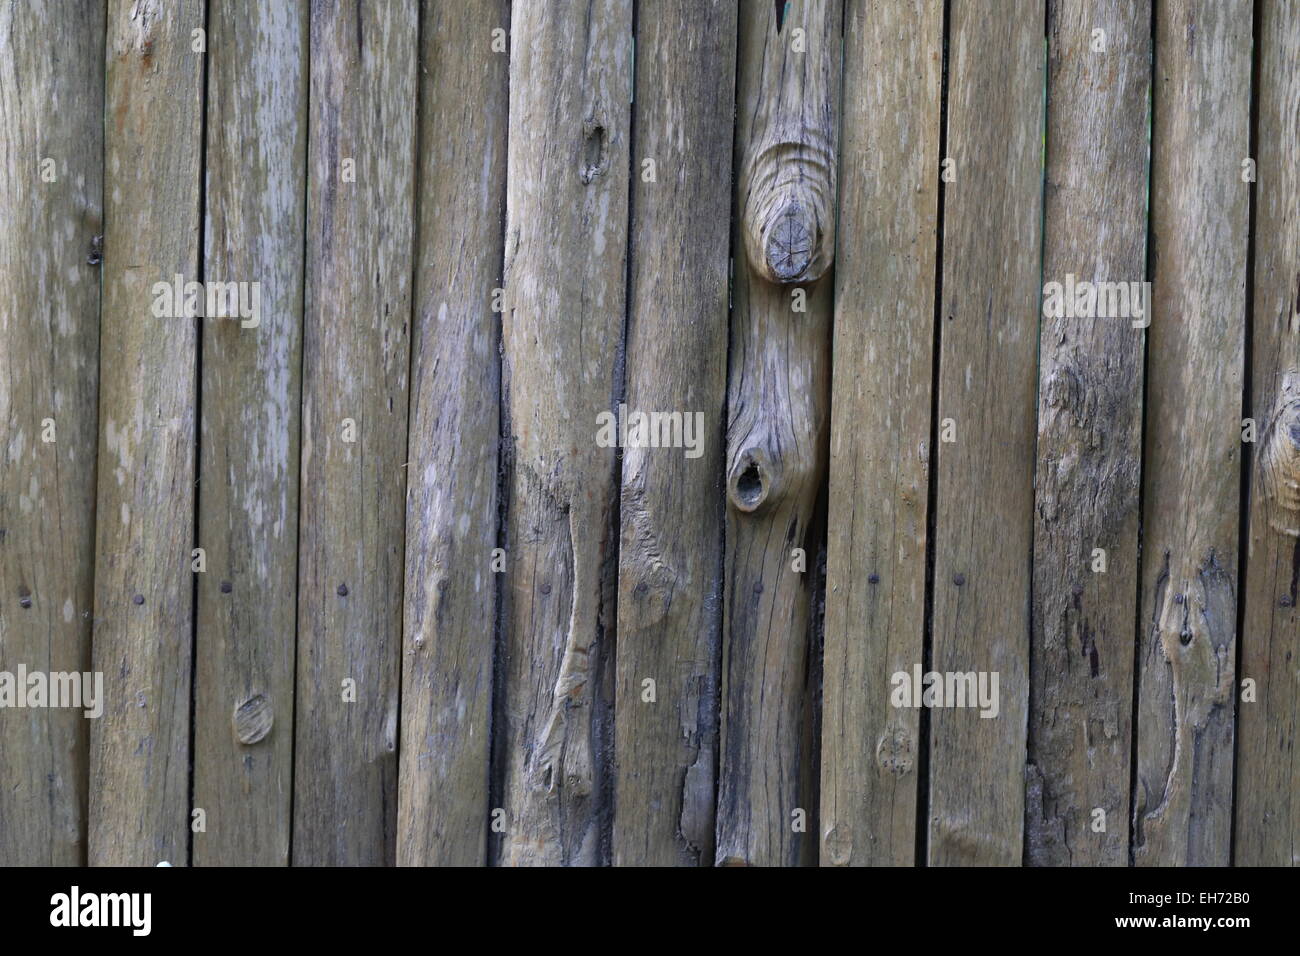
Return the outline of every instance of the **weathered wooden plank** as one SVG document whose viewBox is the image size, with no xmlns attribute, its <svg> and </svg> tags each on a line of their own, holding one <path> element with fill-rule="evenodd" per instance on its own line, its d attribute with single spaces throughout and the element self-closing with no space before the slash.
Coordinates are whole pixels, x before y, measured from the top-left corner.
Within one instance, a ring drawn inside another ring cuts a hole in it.
<svg viewBox="0 0 1300 956">
<path fill-rule="evenodd" d="M 1144 477 L 1143 552 L 1133 862 L 1146 865 L 1225 865 L 1229 862 L 1232 786 L 1236 595 L 1248 198 L 1240 166 L 1248 149 L 1252 27 L 1250 5 L 1201 1 L 1157 5 L 1150 229 L 1153 301 L 1149 345 Z"/>
<path fill-rule="evenodd" d="M 503 610 L 505 705 L 500 726 L 504 823 L 499 859 L 504 864 L 593 864 L 605 857 L 608 700 L 604 692 L 612 650 L 617 528 L 612 527 L 617 480 L 615 450 L 600 443 L 598 413 L 611 411 L 618 395 L 624 313 L 632 43 L 631 0 L 544 3 L 512 3 L 510 119 L 503 331 L 503 383 L 511 436 L 508 457 L 507 579 Z"/>
<path fill-rule="evenodd" d="M 0 411 L 0 671 L 85 672 L 90 670 L 99 306 L 98 235 L 102 233 L 102 189 L 104 5 L 33 2 L 0 6 L 0 251 Z M 5 782 L 0 791 L 0 865 L 80 865 L 85 859 L 88 722 L 81 707 L 61 709 L 0 709 L 0 742 Z"/>
<path fill-rule="evenodd" d="M 209 27 L 204 273 L 207 282 L 258 282 L 257 315 L 205 319 L 201 379 L 199 544 L 205 551 L 206 569 L 198 576 L 195 699 L 194 807 L 204 810 L 205 829 L 193 835 L 193 862 L 197 865 L 287 865 L 289 853 L 298 531 L 298 488 L 308 28 L 306 1 L 272 5 L 239 0 L 212 5 Z"/>
<path fill-rule="evenodd" d="M 825 865 L 912 865 L 915 852 L 919 710 L 890 706 L 890 676 L 923 660 L 926 542 L 943 36 L 943 3 L 936 0 L 905 0 L 879 4 L 848 0 L 845 13 L 844 86 L 832 386 L 821 769 L 820 860 Z"/>
<path fill-rule="evenodd" d="M 1295 677 L 1300 654 L 1297 582 L 1300 563 L 1300 501 L 1295 492 L 1300 462 L 1300 282 L 1300 72 L 1296 68 L 1296 50 L 1300 48 L 1300 11 L 1295 4 L 1266 0 L 1260 4 L 1259 63 L 1253 338 L 1250 416 L 1255 418 L 1259 439 L 1252 449 L 1249 525 L 1243 589 L 1242 679 L 1255 681 L 1254 701 L 1241 700 L 1238 722 L 1234 863 L 1251 866 L 1300 864 L 1300 756 L 1296 748 L 1300 711 L 1300 688 Z"/>
<path fill-rule="evenodd" d="M 91 865 L 148 865 L 187 862 L 193 580 L 189 564 L 194 535 L 196 321 L 192 318 L 153 315 L 154 283 L 198 282 L 202 56 L 192 50 L 192 31 L 204 27 L 203 3 L 111 0 L 108 13 L 105 154 L 105 211 L 94 630 L 93 668 L 105 674 L 106 709 L 91 731 L 88 859 Z"/>
<path fill-rule="evenodd" d="M 497 325 L 491 302 L 502 272 L 509 62 L 504 33 L 510 25 L 506 0 L 482 0 L 453 6 L 427 0 L 422 7 L 419 215 L 406 530 L 406 568 L 401 751 L 398 791 L 398 863 L 405 865 L 482 865 L 486 850 L 496 577 L 490 563 L 497 532 L 497 459 L 500 422 L 500 366 Z"/>
<path fill-rule="evenodd" d="M 800 782 L 808 779 L 805 709 L 810 594 L 814 578 L 805 555 L 818 553 L 808 529 L 826 465 L 829 406 L 831 281 L 826 277 L 835 249 L 834 216 L 842 14 L 841 0 L 797 0 L 780 7 L 753 0 L 741 6 L 739 47 L 734 308 L 728 392 L 727 509 L 721 747 L 716 860 L 723 865 L 794 865 L 816 859 L 815 794 Z"/>
<path fill-rule="evenodd" d="M 936 491 L 932 669 L 941 673 L 974 674 L 998 708 L 938 706 L 931 712 L 929 863 L 1015 865 L 1022 859 L 1034 453 L 1042 178 L 1043 5 L 1022 0 L 992 6 L 956 0 L 951 5 L 947 153 L 954 162 L 945 194 Z"/>
<path fill-rule="evenodd" d="M 373 865 L 395 862 L 399 660 L 402 614 L 404 497 L 413 232 L 417 10 L 416 2 L 354 3 L 314 4 L 311 12 L 306 278 L 304 337 L 296 727 L 292 854 L 294 864 Z"/>
<path fill-rule="evenodd" d="M 731 196 L 725 187 L 732 167 L 732 137 L 718 134 L 718 119 L 734 113 L 736 8 L 729 0 L 671 0 L 641 7 L 638 23 L 632 208 L 626 398 L 629 415 L 665 412 L 683 415 L 681 439 L 692 424 L 693 448 L 628 447 L 623 454 L 615 738 L 616 762 L 613 852 L 615 865 L 710 865 L 713 857 L 723 516 L 717 488 L 723 449 L 729 271 L 728 250 Z"/>
<path fill-rule="evenodd" d="M 1126 311 L 1084 301 L 1083 314 L 1046 303 L 1040 329 L 1038 423 L 1026 825 L 1027 862 L 1038 865 L 1128 865 L 1129 799 L 1142 415 L 1143 335 L 1146 301 L 1129 297 Z M 1151 10 L 1128 0 L 1053 0 L 1048 7 L 1047 162 L 1044 201 L 1043 281 L 1074 289 L 1085 283 L 1120 283 L 1140 296 L 1145 273 L 1148 102 L 1150 87 Z"/>
</svg>

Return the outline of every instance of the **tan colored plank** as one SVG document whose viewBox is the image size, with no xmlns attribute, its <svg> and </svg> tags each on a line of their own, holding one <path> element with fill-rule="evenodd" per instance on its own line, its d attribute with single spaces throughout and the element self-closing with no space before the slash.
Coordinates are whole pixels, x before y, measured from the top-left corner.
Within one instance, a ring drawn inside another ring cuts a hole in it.
<svg viewBox="0 0 1300 956">
<path fill-rule="evenodd" d="M 632 74 L 631 0 L 598 0 L 590 4 L 566 1 L 546 4 L 512 3 L 510 119 L 503 329 L 503 379 L 511 438 L 504 621 L 504 711 L 500 725 L 505 830 L 500 839 L 499 861 L 506 864 L 591 864 L 601 861 L 607 778 L 607 678 L 612 648 L 617 528 L 612 527 L 617 479 L 615 449 L 597 445 L 598 413 L 614 409 L 624 317 L 629 115 Z"/>
<path fill-rule="evenodd" d="M 1128 865 L 1132 697 L 1142 430 L 1143 331 L 1146 316 L 1056 317 L 1041 318 L 1034 550 L 1033 618 L 1026 809 L 1027 862 L 1036 865 Z M 1048 6 L 1047 166 L 1045 191 L 1043 283 L 1142 283 L 1145 277 L 1148 101 L 1150 89 L 1150 9 L 1126 0 L 1056 0 Z"/>
<path fill-rule="evenodd" d="M 894 0 L 881 4 L 849 0 L 845 14 L 844 86 L 832 386 L 821 776 L 820 861 L 825 865 L 912 865 L 915 854 L 919 711 L 890 707 L 890 676 L 922 660 L 931 394 L 944 4 L 935 0 Z"/>
<path fill-rule="evenodd" d="M 1300 397 L 1300 115 L 1300 72 L 1296 67 L 1296 50 L 1300 48 L 1300 11 L 1295 4 L 1267 0 L 1260 4 L 1258 122 L 1251 410 L 1246 413 L 1256 418 L 1259 440 L 1252 448 L 1249 526 L 1243 590 L 1242 671 L 1237 681 L 1255 681 L 1254 702 L 1241 700 L 1238 722 L 1234 864 L 1252 866 L 1292 866 L 1300 863 L 1300 757 L 1296 750 L 1300 711 L 1300 687 L 1295 679 L 1300 643 L 1296 606 L 1300 529 L 1294 485 L 1298 464 Z"/>
<path fill-rule="evenodd" d="M 613 855 L 615 865 L 711 865 L 714 816 L 723 517 L 716 487 L 722 458 L 727 336 L 730 194 L 724 187 L 732 166 L 732 141 L 718 131 L 718 121 L 734 111 L 736 8 L 726 0 L 671 0 L 641 7 L 638 21 L 637 92 L 634 109 L 633 206 L 626 398 L 629 413 L 674 412 L 698 418 L 703 427 L 696 448 L 627 448 L 623 454 L 615 744 L 617 757 Z M 654 180 L 647 183 L 645 161 L 652 160 Z M 653 700 L 647 700 L 645 680 L 653 680 Z"/>
<path fill-rule="evenodd" d="M 985 689 L 998 674 L 998 716 L 983 718 L 979 707 L 936 707 L 931 712 L 929 862 L 933 865 L 1018 865 L 1022 859 L 1029 627 L 1029 600 L 1038 325 L 1042 170 L 1043 6 L 1026 0 L 990 5 L 953 0 L 950 8 L 947 155 L 956 162 L 945 193 L 938 425 L 932 670 L 986 676 Z"/>
<path fill-rule="evenodd" d="M 196 320 L 153 316 L 155 282 L 198 281 L 202 56 L 191 51 L 191 32 L 204 26 L 203 5 L 195 0 L 169 4 L 151 0 L 112 0 L 108 8 L 104 234 L 94 647 L 94 669 L 105 673 L 106 707 L 90 734 L 89 862 L 93 865 L 153 865 L 163 859 L 176 865 L 188 862 L 189 744 L 193 580 L 189 562 L 194 535 Z"/>
<path fill-rule="evenodd" d="M 100 276 L 94 239 L 102 232 L 102 191 L 104 4 L 29 3 L 0 5 L 0 200 L 0 493 L 0 671 L 87 672 L 90 668 Z M 0 865 L 80 865 L 85 859 L 88 721 L 82 708 L 36 710 L 0 709 L 0 743 L 5 779 L 0 794 Z"/>
<path fill-rule="evenodd" d="M 310 100 L 300 513 L 296 725 L 292 855 L 294 865 L 381 865 L 395 861 L 399 662 L 402 619 L 403 541 L 413 230 L 418 5 L 414 1 L 313 5 L 310 32 Z M 346 182 L 344 160 L 355 160 L 355 182 Z M 344 681 L 354 681 L 355 699 L 349 702 Z M 347 419 L 355 426 L 354 441 L 346 441 Z"/>
<path fill-rule="evenodd" d="M 398 863 L 404 865 L 482 865 L 486 849 L 496 576 L 489 563 L 497 532 L 497 463 L 500 422 L 500 362 L 492 290 L 500 285 L 508 107 L 508 53 L 491 51 L 492 31 L 509 29 L 508 4 L 494 0 L 451 5 L 429 1 L 422 5 L 419 221 L 406 524 L 406 568 L 401 751 L 398 791 Z"/>
<path fill-rule="evenodd" d="M 237 0 L 212 5 L 209 27 L 204 273 L 207 282 L 259 282 L 256 319 L 205 318 L 201 376 L 199 543 L 205 550 L 206 570 L 198 576 L 195 701 L 194 807 L 204 809 L 206 829 L 193 835 L 195 865 L 287 865 L 290 833 L 298 526 L 298 489 L 307 74 L 307 3 L 267 4 Z"/>
<path fill-rule="evenodd" d="M 1148 366 L 1139 688 L 1133 846 L 1138 865 L 1228 865 L 1231 821 L 1236 600 L 1248 194 L 1239 166 L 1249 146 L 1251 15 L 1249 5 L 1202 2 L 1160 3 L 1156 12 L 1154 123 L 1152 138 L 1151 227 L 1153 303 Z"/>
<path fill-rule="evenodd" d="M 842 6 L 839 0 L 799 0 L 786 4 L 780 26 L 774 4 L 753 0 L 742 5 L 738 49 L 736 219 L 733 322 L 728 392 L 727 512 L 720 781 L 717 814 L 717 862 L 724 865 L 795 865 L 815 861 L 817 840 L 806 714 L 809 608 L 817 546 L 809 527 L 826 466 L 829 409 L 831 281 L 827 275 L 833 255 Z M 802 571 L 795 548 L 805 552 Z M 806 311 L 794 311 L 799 296 Z"/>
</svg>

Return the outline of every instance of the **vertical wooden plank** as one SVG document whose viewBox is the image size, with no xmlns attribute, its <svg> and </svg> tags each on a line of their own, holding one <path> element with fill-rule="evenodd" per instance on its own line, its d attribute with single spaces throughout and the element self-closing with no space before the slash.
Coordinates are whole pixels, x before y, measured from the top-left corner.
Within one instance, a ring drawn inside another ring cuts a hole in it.
<svg viewBox="0 0 1300 956">
<path fill-rule="evenodd" d="M 0 669 L 14 673 L 21 664 L 30 672 L 87 672 L 90 666 L 99 306 L 98 236 L 102 233 L 102 189 L 104 5 L 33 2 L 0 6 L 0 112 L 5 132 L 0 141 L 0 356 L 0 536 Z M 88 721 L 78 708 L 36 710 L 0 709 L 0 741 L 5 783 L 0 790 L 0 865 L 81 865 L 85 855 Z"/>
<path fill-rule="evenodd" d="M 1247 558 L 1245 566 L 1241 680 L 1255 681 L 1254 701 L 1241 700 L 1238 725 L 1234 857 L 1236 865 L 1300 865 L 1300 761 L 1295 738 L 1300 721 L 1300 687 L 1295 676 L 1300 654 L 1297 582 L 1300 578 L 1300 501 L 1295 492 L 1300 464 L 1300 298 L 1300 74 L 1296 67 L 1296 50 L 1300 48 L 1300 9 L 1297 4 L 1266 0 L 1260 4 L 1257 170 L 1251 408 L 1260 438 L 1253 447 Z"/>
<path fill-rule="evenodd" d="M 109 0 L 105 158 L 105 201 L 94 645 L 94 669 L 105 674 L 106 710 L 91 730 L 89 857 L 90 865 L 148 865 L 187 862 L 193 580 L 189 564 L 194 535 L 196 321 L 192 318 L 154 317 L 154 283 L 198 282 L 202 56 L 191 49 L 192 30 L 205 26 L 202 2 L 161 3 L 154 0 Z"/>
<path fill-rule="evenodd" d="M 404 482 L 407 428 L 414 188 L 417 10 L 416 2 L 313 4 L 310 28 L 310 104 L 304 342 L 296 723 L 292 862 L 309 865 L 377 865 L 395 862 L 399 652 L 402 617 Z"/>
<path fill-rule="evenodd" d="M 502 270 L 509 59 L 504 40 L 510 16 L 506 0 L 484 0 L 452 5 L 427 1 L 422 6 L 419 223 L 409 446 L 401 750 L 398 795 L 398 863 L 405 865 L 481 865 L 485 860 L 488 813 L 489 747 L 496 578 L 489 563 L 497 532 L 497 463 L 500 405 L 497 319 L 491 307 Z"/>
<path fill-rule="evenodd" d="M 1228 865 L 1231 821 L 1241 398 L 1249 189 L 1241 180 L 1241 162 L 1248 151 L 1252 28 L 1250 4 L 1200 2 L 1160 2 L 1157 7 L 1151 201 L 1153 307 L 1149 343 L 1144 503 L 1139 706 L 1133 845 L 1137 865 Z"/>
<path fill-rule="evenodd" d="M 1138 510 L 1141 462 L 1144 300 L 1134 301 L 1143 314 L 1075 317 L 1075 309 L 1048 308 L 1041 321 L 1028 764 L 1026 783 L 1027 862 L 1037 865 L 1127 865 Z M 1150 9 L 1126 0 L 1053 0 L 1048 7 L 1047 165 L 1044 204 L 1043 284 L 1118 283 L 1140 294 L 1145 276 L 1148 105 L 1150 86 Z M 1094 809 L 1105 810 L 1105 831 L 1094 832 Z"/>
<path fill-rule="evenodd" d="M 836 246 L 834 216 L 842 10 L 841 0 L 794 0 L 778 10 L 772 3 L 751 0 L 741 5 L 739 49 L 734 310 L 728 392 L 727 513 L 722 728 L 716 860 L 723 865 L 794 865 L 815 859 L 816 841 L 805 828 L 814 826 L 816 806 L 811 788 L 799 786 L 807 771 L 805 708 L 810 596 L 816 575 L 795 549 L 816 555 L 808 530 L 825 469 L 829 403 L 831 282 L 826 278 Z"/>
<path fill-rule="evenodd" d="M 287 865 L 289 852 L 298 530 L 298 491 L 307 59 L 307 3 L 269 4 L 236 0 L 212 5 L 209 29 L 204 271 L 206 281 L 259 283 L 255 318 L 205 319 L 201 376 L 199 544 L 205 550 L 206 570 L 198 575 L 195 701 L 194 807 L 204 809 L 206 830 L 194 834 L 193 852 L 195 865 Z"/>
<path fill-rule="evenodd" d="M 615 865 L 711 865 L 717 748 L 718 642 L 721 623 L 722 509 L 717 489 L 722 450 L 727 338 L 730 196 L 725 187 L 732 165 L 732 138 L 718 133 L 719 118 L 734 115 L 736 7 L 725 0 L 670 0 L 640 9 L 634 127 L 633 232 L 631 238 L 626 402 L 629 413 L 674 412 L 702 425 L 694 449 L 630 447 L 623 452 L 615 742 L 617 761 L 613 849 Z M 644 699 L 644 680 L 654 680 L 654 701 Z"/>
<path fill-rule="evenodd" d="M 593 864 L 604 858 L 605 784 L 604 668 L 612 650 L 616 529 L 612 527 L 617 479 L 615 450 L 600 443 L 598 413 L 612 410 L 617 399 L 624 313 L 632 30 L 630 0 L 512 4 L 510 118 L 503 330 L 503 380 L 511 433 L 504 626 L 505 712 L 501 726 L 506 824 L 499 860 L 507 864 Z"/>
<path fill-rule="evenodd" d="M 845 16 L 844 86 L 832 385 L 821 783 L 820 860 L 825 865 L 912 865 L 915 853 L 919 710 L 890 706 L 890 676 L 922 661 L 925 601 L 927 516 L 944 4 L 938 0 L 895 0 L 882 4 L 847 0 Z"/>
<path fill-rule="evenodd" d="M 1040 222 L 1042 178 L 1043 4 L 1020 0 L 990 7 L 965 0 L 951 0 L 947 153 L 954 162 L 945 197 L 939 389 L 932 670 L 974 676 L 991 698 L 993 674 L 998 675 L 997 708 L 936 706 L 931 714 L 929 857 L 930 864 L 1018 865 L 1022 859 L 1035 419 L 1037 322 L 1040 305 Z"/>
</svg>

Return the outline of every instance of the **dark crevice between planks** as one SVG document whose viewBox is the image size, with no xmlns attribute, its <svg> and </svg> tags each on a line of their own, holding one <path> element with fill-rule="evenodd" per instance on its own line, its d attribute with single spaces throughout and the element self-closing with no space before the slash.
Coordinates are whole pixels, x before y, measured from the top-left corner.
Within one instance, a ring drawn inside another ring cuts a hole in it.
<svg viewBox="0 0 1300 956">
<path fill-rule="evenodd" d="M 1241 417 L 1256 417 L 1253 402 L 1253 348 L 1257 207 L 1259 157 L 1258 153 L 1261 76 L 1262 3 L 1256 0 L 1252 10 L 1251 82 L 1248 155 L 1256 162 L 1256 178 L 1248 187 L 1248 219 L 1245 298 Z M 1246 590 L 1250 544 L 1250 489 L 1254 465 L 1252 443 L 1243 442 L 1240 463 L 1239 514 L 1235 658 L 1234 671 L 1237 686 L 1232 691 L 1237 695 L 1242 678 L 1245 636 Z M 1231 796 L 1233 807 L 1229 831 L 1229 865 L 1236 865 L 1238 771 L 1241 742 L 1240 728 L 1241 706 L 1233 707 L 1233 756 Z M 1295 563 L 1294 559 L 1290 593 L 1294 601 L 1296 592 Z M 1261 435 L 1257 419 L 1256 436 Z M 1297 541 L 1297 554 L 1300 555 L 1300 541 Z"/>
<path fill-rule="evenodd" d="M 1145 468 L 1145 455 L 1149 401 L 1149 328 L 1142 332 L 1142 401 L 1139 443 L 1138 510 L 1137 549 L 1134 586 L 1136 595 L 1134 614 L 1130 739 L 1129 784 L 1130 801 L 1128 827 L 1129 840 L 1128 859 L 1130 867 L 1134 864 L 1138 833 L 1137 803 L 1141 654 L 1144 629 L 1142 596 L 1144 568 Z M 1145 268 L 1143 280 L 1150 284 L 1153 279 L 1154 245 L 1151 224 L 1156 89 L 1157 85 L 1157 5 L 1152 4 L 1150 18 L 1150 81 L 1148 85 L 1148 115 Z M 1153 306 L 1149 301 L 1146 306 L 1149 317 Z"/>
<path fill-rule="evenodd" d="M 194 847 L 193 812 L 195 808 L 195 753 L 197 722 L 197 653 L 199 606 L 199 576 L 192 568 L 192 552 L 187 558 L 191 565 L 191 594 L 188 756 L 188 804 L 186 865 L 193 865 Z M 200 531 L 200 479 L 202 472 L 202 430 L 203 354 L 204 324 L 207 320 L 205 307 L 204 315 L 195 319 L 196 343 L 194 389 L 194 444 L 193 451 L 192 548 L 201 548 Z M 201 286 L 206 280 L 206 242 L 207 178 L 208 56 L 206 52 L 202 54 L 200 70 L 200 110 L 197 279 Z M 203 25 L 205 42 L 210 21 L 209 10 L 210 0 L 204 0 Z"/>
<path fill-rule="evenodd" d="M 935 570 L 936 561 L 935 542 L 937 491 L 936 451 L 938 442 L 940 365 L 943 311 L 943 259 L 946 185 L 939 170 L 935 170 L 938 183 L 935 229 L 935 260 L 933 334 L 930 403 L 930 430 L 927 453 L 927 475 L 926 547 L 922 650 L 922 671 L 928 673 L 932 665 Z M 928 866 L 929 771 L 930 765 L 930 720 L 928 708 L 920 707 L 918 715 L 917 780 L 914 867 Z M 951 21 L 951 0 L 944 0 L 941 32 L 943 40 L 940 103 L 938 157 L 941 169 L 947 154 L 949 67 L 949 33 Z"/>
<path fill-rule="evenodd" d="M 303 148 L 302 231 L 301 258 L 302 263 L 299 320 L 304 340 L 299 350 L 298 403 L 300 415 L 304 396 L 306 346 L 305 337 L 307 319 L 309 208 L 311 169 L 311 69 L 310 64 L 312 24 L 315 18 L 309 13 L 305 19 L 303 69 L 305 74 L 303 83 L 304 99 L 302 116 L 305 126 Z M 297 544 L 294 550 L 295 569 L 294 573 L 295 597 L 293 606 L 294 646 L 291 674 L 293 689 L 290 705 L 289 787 L 288 830 L 286 845 L 286 866 L 294 866 L 293 846 L 295 831 L 296 766 L 298 679 L 299 609 L 301 582 L 301 449 L 305 424 L 300 417 L 298 448 L 290 451 L 297 454 L 299 466 L 296 482 L 299 486 Z"/>
<path fill-rule="evenodd" d="M 488 804 L 488 813 L 485 821 L 484 866 L 499 864 L 500 842 L 492 828 L 495 811 L 504 805 L 505 756 L 498 729 L 504 725 L 505 699 L 504 660 L 506 649 L 504 606 L 506 576 L 509 566 L 507 535 L 513 452 L 503 346 L 503 311 L 497 311 L 493 329 L 498 359 L 498 439 L 496 476 L 497 480 L 495 546 L 505 550 L 507 572 L 492 575 L 494 596 L 492 631 L 493 646 L 488 709 L 488 764 L 486 768 Z M 498 288 L 504 288 L 505 252 L 507 240 L 507 205 L 509 141 L 509 93 L 507 89 L 507 114 L 504 124 L 502 145 L 507 159 L 507 172 L 502 181 L 502 200 L 499 206 L 502 259 L 499 263 Z M 504 7 L 507 64 L 513 55 L 513 0 L 506 0 Z"/>
</svg>

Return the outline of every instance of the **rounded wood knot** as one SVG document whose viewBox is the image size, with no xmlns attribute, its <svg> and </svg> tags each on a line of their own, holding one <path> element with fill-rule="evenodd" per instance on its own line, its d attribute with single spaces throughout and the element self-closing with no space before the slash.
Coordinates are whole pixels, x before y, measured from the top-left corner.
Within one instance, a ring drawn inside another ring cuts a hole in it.
<svg viewBox="0 0 1300 956">
<path fill-rule="evenodd" d="M 1268 506 L 1269 525 L 1276 531 L 1291 537 L 1300 537 L 1300 372 L 1291 369 L 1285 374 L 1276 409 L 1267 427 L 1259 454 L 1259 476 Z"/>
<path fill-rule="evenodd" d="M 241 744 L 250 745 L 259 742 L 269 734 L 273 724 L 273 710 L 269 701 L 264 694 L 256 694 L 236 706 L 232 716 L 232 723 L 235 735 Z"/>
<path fill-rule="evenodd" d="M 774 484 L 774 474 L 766 453 L 760 448 L 745 448 L 734 458 L 727 481 L 728 497 L 734 507 L 741 512 L 752 513 L 758 511 L 765 503 L 773 498 Z"/>
<path fill-rule="evenodd" d="M 806 130 L 804 142 L 780 141 L 759 148 L 745 166 L 745 203 L 742 219 L 746 252 L 752 270 L 767 281 L 783 285 L 815 282 L 829 270 L 833 258 L 834 238 L 833 202 L 835 158 L 828 138 Z"/>
</svg>

